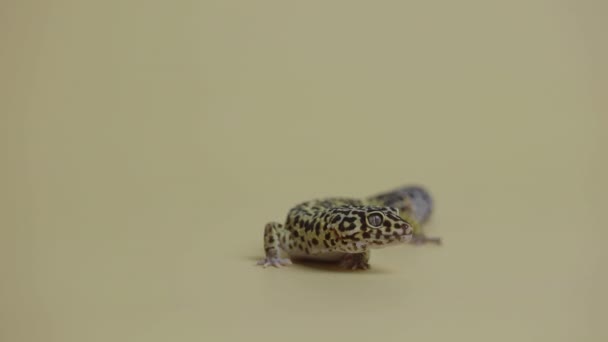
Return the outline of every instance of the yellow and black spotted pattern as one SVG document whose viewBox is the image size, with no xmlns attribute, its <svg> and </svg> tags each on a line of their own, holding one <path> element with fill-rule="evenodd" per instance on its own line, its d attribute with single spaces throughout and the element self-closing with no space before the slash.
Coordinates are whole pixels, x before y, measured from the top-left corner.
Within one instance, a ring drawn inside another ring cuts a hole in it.
<svg viewBox="0 0 608 342">
<path fill-rule="evenodd" d="M 264 233 L 264 245 L 266 257 L 258 263 L 265 266 L 278 266 L 290 264 L 292 258 L 316 259 L 338 261 L 344 268 L 359 269 L 367 269 L 369 265 L 369 250 L 409 242 L 432 242 L 435 238 L 427 238 L 420 232 L 414 235 L 414 228 L 418 226 L 417 219 L 427 220 L 432 204 L 427 193 L 421 194 L 418 190 L 425 191 L 421 188 L 406 187 L 362 200 L 343 198 L 331 198 L 301 203 L 290 210 L 284 224 L 273 222 L 267 224 Z M 421 205 L 426 196 L 428 208 Z M 287 257 L 282 257 L 281 252 L 285 253 Z"/>
</svg>

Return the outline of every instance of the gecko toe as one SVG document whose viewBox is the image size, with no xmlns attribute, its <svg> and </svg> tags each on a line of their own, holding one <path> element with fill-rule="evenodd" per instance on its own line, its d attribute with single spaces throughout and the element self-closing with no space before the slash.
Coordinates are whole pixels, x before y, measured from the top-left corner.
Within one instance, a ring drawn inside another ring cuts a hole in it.
<svg viewBox="0 0 608 342">
<path fill-rule="evenodd" d="M 267 258 L 260 260 L 257 264 L 262 266 L 265 268 L 269 266 L 274 266 L 272 267 L 280 268 L 284 266 L 292 264 L 291 260 L 286 258 Z"/>
</svg>

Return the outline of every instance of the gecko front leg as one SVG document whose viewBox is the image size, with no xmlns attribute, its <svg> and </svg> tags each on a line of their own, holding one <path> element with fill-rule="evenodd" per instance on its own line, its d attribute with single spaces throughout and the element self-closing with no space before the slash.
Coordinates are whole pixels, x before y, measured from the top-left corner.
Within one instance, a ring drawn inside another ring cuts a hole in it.
<svg viewBox="0 0 608 342">
<path fill-rule="evenodd" d="M 264 242 L 265 258 L 259 261 L 258 264 L 264 267 L 270 266 L 279 267 L 291 264 L 291 260 L 288 258 L 280 258 L 280 240 L 281 238 L 285 239 L 289 232 L 287 232 L 282 224 L 275 222 L 271 222 L 266 224 L 264 232 Z"/>
</svg>

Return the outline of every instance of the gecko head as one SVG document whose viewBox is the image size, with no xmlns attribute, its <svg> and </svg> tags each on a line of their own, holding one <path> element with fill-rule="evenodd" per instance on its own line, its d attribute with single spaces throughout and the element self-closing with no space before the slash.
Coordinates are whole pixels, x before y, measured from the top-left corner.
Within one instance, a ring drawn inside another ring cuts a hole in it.
<svg viewBox="0 0 608 342">
<path fill-rule="evenodd" d="M 337 247 L 344 252 L 359 252 L 368 248 L 379 248 L 400 243 L 408 242 L 412 239 L 413 233 L 413 226 L 399 215 L 399 211 L 395 208 L 387 207 L 362 206 L 358 207 L 335 208 L 329 216 L 328 227 L 334 230 L 337 237 Z"/>
</svg>

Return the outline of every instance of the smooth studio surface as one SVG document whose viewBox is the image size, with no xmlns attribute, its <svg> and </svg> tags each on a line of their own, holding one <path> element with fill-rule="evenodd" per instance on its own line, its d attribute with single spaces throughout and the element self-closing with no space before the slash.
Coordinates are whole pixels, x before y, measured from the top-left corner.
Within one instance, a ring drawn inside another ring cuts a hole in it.
<svg viewBox="0 0 608 342">
<path fill-rule="evenodd" d="M 0 136 L 2 156 L 0 203 L 0 340 L 10 342 L 213 341 L 607 341 L 608 280 L 606 243 L 608 90 L 605 4 L 598 1 L 421 2 L 369 1 L 161 1 L 51 1 L 4 1 L 0 6 Z M 413 182 L 427 186 L 437 202 L 427 233 L 444 238 L 443 247 L 397 247 L 372 251 L 370 272 L 339 272 L 316 265 L 295 265 L 282 269 L 262 269 L 254 264 L 263 256 L 262 238 L 264 223 L 284 219 L 288 208 L 301 201 L 324 196 L 365 196 Z"/>
</svg>

